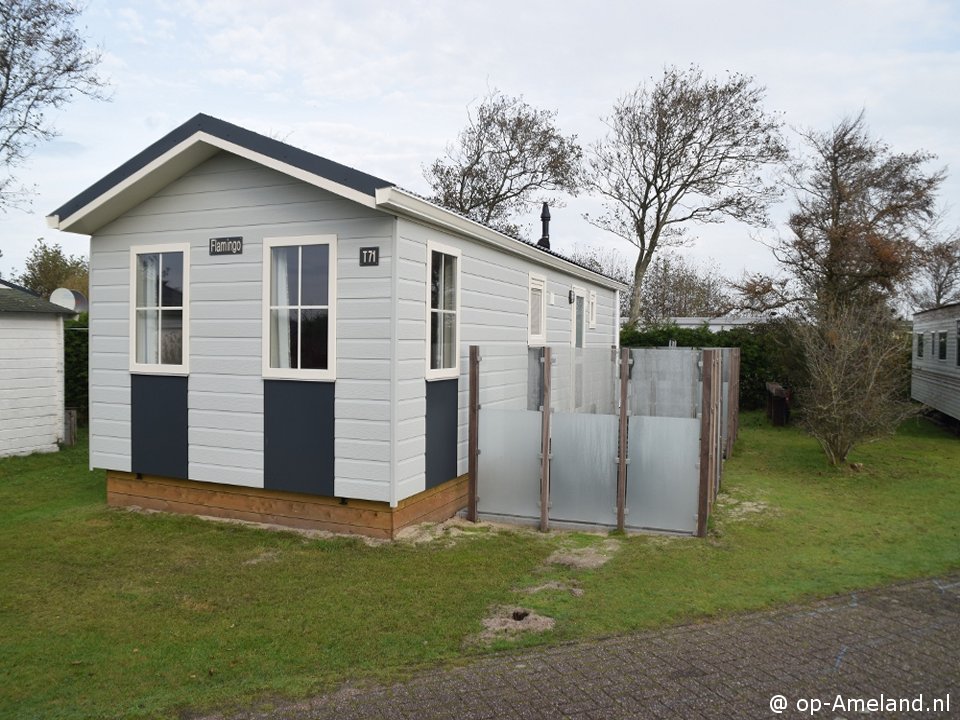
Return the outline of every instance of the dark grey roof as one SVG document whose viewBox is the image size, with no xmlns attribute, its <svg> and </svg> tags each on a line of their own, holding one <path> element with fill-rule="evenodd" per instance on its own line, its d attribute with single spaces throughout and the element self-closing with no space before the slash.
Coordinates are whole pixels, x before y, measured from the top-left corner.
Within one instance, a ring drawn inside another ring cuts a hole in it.
<svg viewBox="0 0 960 720">
<path fill-rule="evenodd" d="M 74 312 L 62 306 L 51 303 L 27 289 L 13 283 L 0 279 L 0 284 L 9 289 L 0 288 L 0 312 L 40 313 L 50 314 L 74 315 Z"/>
<path fill-rule="evenodd" d="M 470 217 L 460 212 L 438 204 L 433 200 L 409 189 L 396 186 L 404 192 L 430 203 L 436 205 L 445 211 L 463 218 L 506 236 L 518 242 L 557 258 L 607 279 L 617 282 L 622 282 L 617 278 L 597 270 L 597 269 L 572 259 L 561 253 L 520 237 L 505 233 L 499 229 Z"/>
<path fill-rule="evenodd" d="M 66 218 L 89 203 L 125 180 L 180 143 L 200 131 L 303 170 L 323 177 L 373 197 L 377 188 L 395 185 L 390 182 L 376 177 L 222 120 L 201 113 L 195 116 L 126 162 L 54 211 L 49 215 Z"/>
</svg>

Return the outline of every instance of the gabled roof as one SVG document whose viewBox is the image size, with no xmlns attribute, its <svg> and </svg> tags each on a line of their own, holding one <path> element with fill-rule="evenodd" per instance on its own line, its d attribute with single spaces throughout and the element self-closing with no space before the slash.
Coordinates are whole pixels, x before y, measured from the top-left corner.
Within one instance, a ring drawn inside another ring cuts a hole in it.
<svg viewBox="0 0 960 720">
<path fill-rule="evenodd" d="M 76 314 L 72 310 L 50 302 L 23 287 L 7 281 L 0 279 L 0 313 L 8 312 L 71 315 Z"/>
<path fill-rule="evenodd" d="M 48 225 L 61 231 L 91 234 L 153 195 L 218 152 L 227 151 L 371 208 L 406 217 L 454 232 L 511 253 L 615 289 L 625 290 L 625 285 L 604 275 L 530 243 L 507 235 L 440 206 L 390 182 L 205 114 L 198 114 L 135 156 L 47 216 Z"/>
</svg>

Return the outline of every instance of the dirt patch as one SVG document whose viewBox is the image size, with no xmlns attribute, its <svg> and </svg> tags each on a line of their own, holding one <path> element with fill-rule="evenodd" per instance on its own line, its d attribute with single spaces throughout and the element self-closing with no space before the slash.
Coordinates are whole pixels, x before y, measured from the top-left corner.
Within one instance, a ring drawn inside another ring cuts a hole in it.
<svg viewBox="0 0 960 720">
<path fill-rule="evenodd" d="M 484 629 L 479 636 L 480 642 L 489 643 L 493 641 L 512 638 L 524 633 L 541 633 L 551 630 L 555 624 L 555 619 L 548 617 L 542 616 L 526 608 L 515 606 L 497 606 L 493 611 L 491 615 L 483 620 Z"/>
<path fill-rule="evenodd" d="M 600 567 L 610 560 L 620 547 L 620 542 L 609 538 L 600 545 L 593 545 L 582 548 L 564 549 L 557 550 L 547 558 L 546 563 L 561 565 L 575 569 L 595 569 Z"/>
<path fill-rule="evenodd" d="M 557 581 L 550 581 L 540 585 L 523 589 L 519 592 L 526 594 L 533 594 L 545 591 L 555 590 L 556 591 L 566 591 L 575 597 L 581 597 L 584 593 L 583 589 L 574 584 Z"/>
<path fill-rule="evenodd" d="M 735 521 L 747 519 L 761 515 L 767 515 L 776 514 L 777 511 L 775 507 L 760 499 L 752 500 L 735 498 L 727 496 L 722 501 L 718 499 L 717 508 L 723 510 L 723 519 Z"/>
<path fill-rule="evenodd" d="M 459 516 L 455 516 L 445 521 L 438 523 L 427 522 L 408 526 L 402 529 L 397 533 L 396 540 L 413 544 L 427 543 L 439 540 L 444 541 L 449 545 L 453 545 L 457 540 L 465 538 L 482 538 L 491 537 L 501 530 L 517 530 L 514 527 L 492 522 L 471 522 Z"/>
</svg>

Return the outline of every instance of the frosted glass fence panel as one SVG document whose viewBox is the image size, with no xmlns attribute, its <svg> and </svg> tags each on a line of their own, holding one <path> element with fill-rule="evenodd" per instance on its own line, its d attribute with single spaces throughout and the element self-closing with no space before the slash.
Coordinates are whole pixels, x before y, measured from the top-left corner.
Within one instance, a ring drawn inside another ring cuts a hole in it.
<svg viewBox="0 0 960 720">
<path fill-rule="evenodd" d="M 529 397 L 538 391 L 538 387 L 530 387 L 540 379 L 531 369 L 530 353 L 526 347 L 514 345 L 510 346 L 490 344 L 481 347 L 479 401 L 482 407 L 487 408 L 524 410 L 529 408 Z"/>
<path fill-rule="evenodd" d="M 541 413 L 527 410 L 498 410 L 484 407 L 479 416 L 478 513 L 528 518 L 540 518 L 540 463 Z"/>
<path fill-rule="evenodd" d="M 551 419 L 552 453 L 550 484 L 550 509 L 549 516 L 551 520 L 609 526 L 616 526 L 616 497 L 618 417 L 610 415 L 555 413 Z"/>
<path fill-rule="evenodd" d="M 683 348 L 638 348 L 631 350 L 633 362 L 629 394 L 629 411 L 631 415 L 686 418 L 693 418 L 697 416 L 700 398 L 699 350 Z"/>
<path fill-rule="evenodd" d="M 721 350 L 722 360 L 722 376 L 721 399 L 721 441 L 722 447 L 726 447 L 726 442 L 729 430 L 730 379 L 732 358 L 734 351 L 732 348 L 725 348 Z"/>
<path fill-rule="evenodd" d="M 557 411 L 597 414 L 612 414 L 616 412 L 617 388 L 617 367 L 614 357 L 615 350 L 607 347 L 574 348 L 567 346 L 552 347 L 553 358 L 552 369 L 552 407 Z"/>
<path fill-rule="evenodd" d="M 696 418 L 630 417 L 628 435 L 630 461 L 627 467 L 627 508 L 626 523 L 627 527 L 690 533 L 696 532 L 699 494 L 699 454 L 700 422 Z"/>
</svg>

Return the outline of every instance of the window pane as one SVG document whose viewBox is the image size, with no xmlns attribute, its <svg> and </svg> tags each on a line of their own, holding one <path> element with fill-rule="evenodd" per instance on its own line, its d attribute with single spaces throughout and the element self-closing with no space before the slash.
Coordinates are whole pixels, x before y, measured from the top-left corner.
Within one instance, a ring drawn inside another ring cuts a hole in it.
<svg viewBox="0 0 960 720">
<path fill-rule="evenodd" d="M 315 305 L 328 306 L 329 245 L 323 245 L 307 245 L 302 247 L 301 261 L 302 265 L 301 288 L 301 305 Z"/>
<path fill-rule="evenodd" d="M 533 287 L 530 292 L 530 331 L 532 335 L 539 336 L 543 334 L 542 323 L 542 289 L 538 287 Z"/>
<path fill-rule="evenodd" d="M 297 309 L 270 310 L 270 368 L 296 368 L 298 355 L 297 348 Z"/>
<path fill-rule="evenodd" d="M 158 332 L 159 310 L 136 310 L 136 363 L 155 364 L 159 362 Z"/>
<path fill-rule="evenodd" d="M 430 306 L 433 310 L 439 308 L 440 294 L 440 290 L 442 281 L 443 269 L 442 254 L 435 251 L 431 255 L 431 293 Z"/>
<path fill-rule="evenodd" d="M 183 252 L 162 253 L 161 297 L 163 307 L 183 307 Z"/>
<path fill-rule="evenodd" d="M 939 333 L 938 346 L 938 359 L 945 360 L 947 355 L 947 334 L 948 333 L 944 332 Z"/>
<path fill-rule="evenodd" d="M 177 365 L 182 364 L 183 319 L 181 310 L 163 310 L 161 316 L 160 351 L 162 364 L 172 364 Z"/>
<path fill-rule="evenodd" d="M 159 303 L 159 282 L 160 254 L 143 254 L 136 256 L 137 267 L 136 284 L 136 301 L 137 307 L 157 307 Z"/>
<path fill-rule="evenodd" d="M 301 310 L 301 337 L 300 341 L 301 353 L 300 368 L 328 369 L 328 310 L 322 310 Z"/>
<path fill-rule="evenodd" d="M 575 312 L 576 316 L 576 329 L 575 346 L 581 349 L 584 345 L 584 298 L 581 296 L 576 296 L 576 308 Z"/>
<path fill-rule="evenodd" d="M 441 367 L 441 337 L 442 329 L 440 324 L 439 313 L 433 310 L 430 314 L 431 325 L 430 360 L 430 369 L 437 369 Z"/>
<path fill-rule="evenodd" d="M 275 247 L 271 249 L 271 277 L 270 302 L 271 306 L 298 305 L 299 248 L 297 245 L 287 247 Z"/>
<path fill-rule="evenodd" d="M 456 313 L 442 313 L 443 322 L 442 343 L 442 368 L 452 368 L 456 366 L 457 355 L 456 336 Z"/>
<path fill-rule="evenodd" d="M 444 310 L 456 310 L 456 268 L 457 258 L 449 255 L 443 255 L 443 291 L 442 306 Z"/>
</svg>

